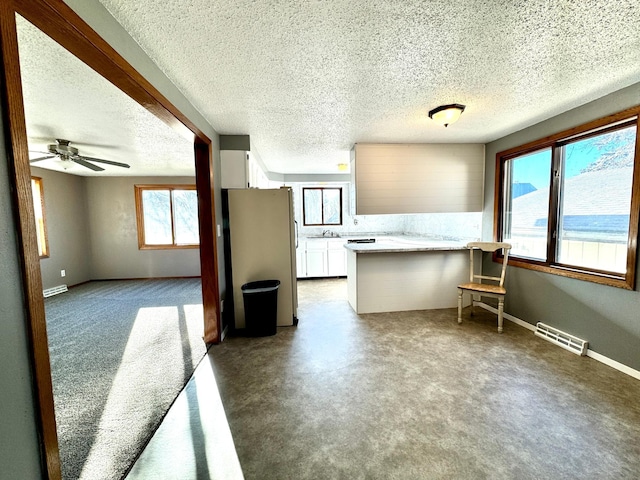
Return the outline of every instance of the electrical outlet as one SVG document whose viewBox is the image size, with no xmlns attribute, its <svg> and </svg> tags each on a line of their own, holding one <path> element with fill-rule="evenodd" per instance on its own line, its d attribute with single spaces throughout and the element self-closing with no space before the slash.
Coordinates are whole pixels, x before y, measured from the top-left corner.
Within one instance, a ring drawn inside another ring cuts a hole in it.
<svg viewBox="0 0 640 480">
<path fill-rule="evenodd" d="M 61 270 L 61 277 L 65 277 L 66 275 L 66 270 L 62 269 L 64 270 Z"/>
<path fill-rule="evenodd" d="M 221 235 L 221 225 L 219 224 L 216 225 L 217 229 L 217 236 L 220 237 Z"/>
</svg>

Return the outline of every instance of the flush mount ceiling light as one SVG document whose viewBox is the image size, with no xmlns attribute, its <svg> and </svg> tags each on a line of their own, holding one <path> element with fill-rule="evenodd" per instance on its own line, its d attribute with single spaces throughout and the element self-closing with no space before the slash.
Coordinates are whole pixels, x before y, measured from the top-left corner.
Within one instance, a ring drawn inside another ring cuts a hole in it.
<svg viewBox="0 0 640 480">
<path fill-rule="evenodd" d="M 464 110 L 466 105 L 456 104 L 450 104 L 448 105 L 444 105 L 437 107 L 433 110 L 429 111 L 428 116 L 435 121 L 440 124 L 444 125 L 446 127 L 451 124 L 457 121 Z"/>
<path fill-rule="evenodd" d="M 346 171 L 348 168 L 348 164 L 344 163 L 339 163 L 337 166 L 339 171 Z"/>
</svg>

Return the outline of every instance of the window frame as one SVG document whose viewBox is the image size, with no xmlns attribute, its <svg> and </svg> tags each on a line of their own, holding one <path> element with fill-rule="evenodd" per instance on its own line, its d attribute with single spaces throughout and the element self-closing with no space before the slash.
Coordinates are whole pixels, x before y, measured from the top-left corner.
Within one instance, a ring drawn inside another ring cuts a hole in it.
<svg viewBox="0 0 640 480">
<path fill-rule="evenodd" d="M 145 237 L 143 201 L 142 197 L 144 191 L 155 190 L 167 190 L 171 192 L 184 190 L 197 191 L 196 184 L 169 184 L 165 185 L 134 185 L 137 228 L 138 246 L 139 250 L 161 250 L 184 249 L 200 249 L 200 243 L 194 244 L 176 244 L 175 241 L 176 234 L 175 229 L 175 221 L 173 213 L 173 195 L 170 193 L 170 216 L 171 220 L 172 244 L 145 244 Z"/>
<path fill-rule="evenodd" d="M 41 177 L 31 176 L 32 186 L 32 195 L 33 193 L 33 186 L 34 181 L 38 189 L 38 195 L 40 202 L 40 206 L 42 214 L 42 226 L 39 225 L 37 215 L 35 219 L 36 234 L 38 238 L 38 247 L 39 258 L 41 259 L 50 257 L 50 253 L 48 241 L 48 232 L 46 218 L 46 213 L 44 195 L 44 189 L 43 180 Z M 34 206 L 34 214 L 36 213 L 35 204 Z M 36 200 L 34 195 L 34 204 Z"/>
<path fill-rule="evenodd" d="M 503 236 L 505 196 L 505 186 L 506 162 L 515 158 L 547 148 L 552 151 L 550 194 L 549 215 L 547 227 L 547 261 L 519 257 L 511 252 L 508 261 L 508 265 L 631 290 L 635 289 L 638 238 L 640 218 L 640 105 L 516 147 L 496 153 L 494 205 L 494 226 L 493 237 L 495 241 L 502 241 Z M 635 149 L 632 180 L 626 271 L 621 274 L 584 267 L 580 267 L 562 264 L 557 261 L 556 241 L 553 237 L 557 233 L 559 212 L 558 206 L 560 179 L 552 174 L 558 161 L 559 148 L 574 141 L 606 133 L 624 126 L 636 125 Z M 493 260 L 501 263 L 501 255 L 494 252 Z"/>
<path fill-rule="evenodd" d="M 323 226 L 334 227 L 343 225 L 343 187 L 302 187 L 302 206 L 303 226 Z M 307 223 L 306 219 L 305 196 L 305 190 L 320 190 L 321 192 L 322 223 Z M 339 223 L 333 223 L 331 224 L 325 223 L 325 215 L 323 197 L 324 199 L 324 190 L 339 190 L 340 206 L 339 205 L 340 218 Z"/>
</svg>

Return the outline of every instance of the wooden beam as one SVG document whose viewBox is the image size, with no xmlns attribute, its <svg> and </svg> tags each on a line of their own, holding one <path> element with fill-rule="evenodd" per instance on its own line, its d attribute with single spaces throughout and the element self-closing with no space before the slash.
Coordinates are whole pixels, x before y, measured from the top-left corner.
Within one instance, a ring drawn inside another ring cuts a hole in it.
<svg viewBox="0 0 640 480">
<path fill-rule="evenodd" d="M 57 437 L 46 325 L 43 293 L 31 183 L 31 176 L 18 53 L 17 33 L 14 10 L 10 2 L 0 2 L 0 46 L 3 68 L 1 75 L 3 113 L 5 122 L 5 136 L 8 140 L 7 150 L 13 197 L 13 204 L 18 227 L 19 242 L 28 331 L 32 360 L 32 369 L 35 386 L 37 413 L 37 420 L 43 452 L 42 464 L 43 472 L 46 478 L 56 480 L 61 478 L 61 471 Z"/>
</svg>

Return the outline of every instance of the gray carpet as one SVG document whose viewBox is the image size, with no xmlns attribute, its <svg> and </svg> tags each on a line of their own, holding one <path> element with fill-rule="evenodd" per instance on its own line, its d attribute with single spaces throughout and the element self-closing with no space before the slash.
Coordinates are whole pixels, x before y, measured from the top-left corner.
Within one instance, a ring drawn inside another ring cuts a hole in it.
<svg viewBox="0 0 640 480">
<path fill-rule="evenodd" d="M 640 467 L 640 382 L 592 359 L 577 356 L 534 336 L 532 332 L 507 321 L 502 335 L 496 332 L 496 316 L 481 309 L 473 319 L 466 309 L 463 324 L 458 326 L 456 309 L 356 315 L 346 301 L 346 285 L 343 280 L 299 281 L 299 327 L 279 328 L 276 336 L 260 338 L 233 338 L 209 350 L 236 447 L 246 480 L 291 479 L 584 479 L 637 479 Z"/>
<path fill-rule="evenodd" d="M 48 298 L 45 303 L 60 451 L 64 479 L 117 479 L 122 477 L 150 438 L 168 409 L 206 352 L 203 340 L 201 285 L 199 279 L 157 280 L 92 282 L 73 288 L 69 292 Z"/>
</svg>

